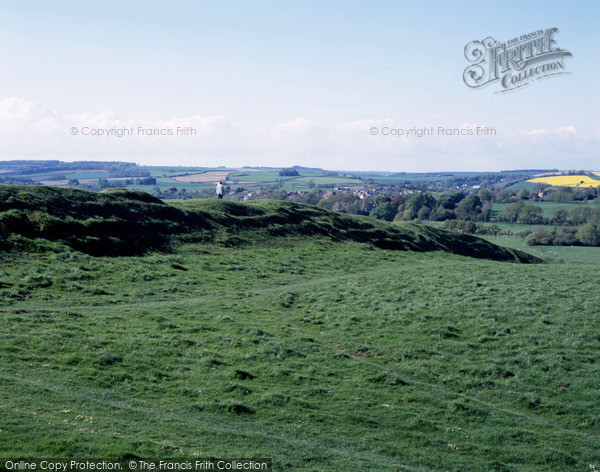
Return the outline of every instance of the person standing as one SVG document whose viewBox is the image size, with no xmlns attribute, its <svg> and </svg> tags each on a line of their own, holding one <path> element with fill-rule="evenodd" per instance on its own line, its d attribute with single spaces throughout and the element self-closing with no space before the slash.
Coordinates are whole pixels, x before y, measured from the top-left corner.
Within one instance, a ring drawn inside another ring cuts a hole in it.
<svg viewBox="0 0 600 472">
<path fill-rule="evenodd" d="M 217 184 L 216 188 L 216 192 L 218 200 L 219 199 L 223 199 L 223 195 L 224 189 L 223 183 L 221 181 Z"/>
</svg>

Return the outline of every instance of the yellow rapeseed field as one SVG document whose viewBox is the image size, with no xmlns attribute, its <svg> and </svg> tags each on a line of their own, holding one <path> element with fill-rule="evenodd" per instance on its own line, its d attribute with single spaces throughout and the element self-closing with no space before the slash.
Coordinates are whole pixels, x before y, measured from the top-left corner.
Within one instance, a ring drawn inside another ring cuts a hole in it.
<svg viewBox="0 0 600 472">
<path fill-rule="evenodd" d="M 527 182 L 536 183 L 543 183 L 554 186 L 573 187 L 595 187 L 600 186 L 600 180 L 593 179 L 586 175 L 564 175 L 560 176 L 553 176 L 541 177 L 528 180 Z M 600 173 L 595 173 L 596 175 L 600 175 Z"/>
</svg>

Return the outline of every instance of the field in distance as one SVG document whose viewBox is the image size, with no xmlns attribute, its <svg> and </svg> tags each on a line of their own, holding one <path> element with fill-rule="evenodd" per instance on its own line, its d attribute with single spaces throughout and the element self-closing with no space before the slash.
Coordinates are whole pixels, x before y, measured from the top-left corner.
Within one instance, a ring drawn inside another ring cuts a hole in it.
<svg viewBox="0 0 600 472">
<path fill-rule="evenodd" d="M 526 181 L 533 184 L 537 183 L 541 183 L 553 186 L 561 187 L 580 187 L 584 188 L 589 187 L 596 187 L 600 186 L 600 177 L 596 179 L 586 175 L 557 175 L 555 176 L 537 177 Z"/>
<path fill-rule="evenodd" d="M 173 176 L 172 179 L 179 182 L 194 183 L 216 183 L 220 181 L 226 181 L 229 174 L 229 172 L 223 171 L 208 171 L 203 173 L 178 176 Z"/>
</svg>

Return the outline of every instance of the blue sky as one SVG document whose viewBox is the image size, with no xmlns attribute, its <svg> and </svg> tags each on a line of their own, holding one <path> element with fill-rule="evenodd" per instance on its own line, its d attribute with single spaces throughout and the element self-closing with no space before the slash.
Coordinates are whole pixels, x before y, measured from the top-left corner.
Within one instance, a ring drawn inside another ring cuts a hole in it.
<svg viewBox="0 0 600 472">
<path fill-rule="evenodd" d="M 374 2 L 245 2 L 157 1 L 106 2 L 0 0 L 0 127 L 0 159 L 33 158 L 129 160 L 142 164 L 221 165 L 308 165 L 333 169 L 405 171 L 496 170 L 511 168 L 596 168 L 600 149 L 600 100 L 596 91 L 600 78 L 600 5 L 597 1 L 563 2 L 542 1 Z M 565 59 L 568 74 L 537 81 L 519 91 L 498 94 L 498 84 L 471 90 L 461 78 L 468 64 L 463 53 L 466 43 L 491 36 L 500 41 L 557 26 L 556 44 L 574 55 Z M 496 129 L 496 136 L 437 136 L 400 138 L 370 134 L 371 127 L 395 129 L 430 126 L 457 129 L 488 125 Z M 195 128 L 196 136 L 134 136 L 99 138 L 82 134 L 82 130 L 124 128 L 173 129 L 180 125 Z M 75 137 L 69 133 L 73 126 L 79 131 Z"/>
</svg>

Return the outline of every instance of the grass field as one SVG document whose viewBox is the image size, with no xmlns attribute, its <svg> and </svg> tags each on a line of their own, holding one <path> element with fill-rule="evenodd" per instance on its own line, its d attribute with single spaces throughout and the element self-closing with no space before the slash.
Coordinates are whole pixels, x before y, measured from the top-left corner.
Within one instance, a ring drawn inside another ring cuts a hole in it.
<svg viewBox="0 0 600 472">
<path fill-rule="evenodd" d="M 241 186 L 245 182 L 249 182 L 251 186 L 274 185 L 281 182 L 284 189 L 308 190 L 312 189 L 311 182 L 317 185 L 340 186 L 354 186 L 365 185 L 365 182 L 357 179 L 348 178 L 340 176 L 331 176 L 315 174 L 302 173 L 298 176 L 280 176 L 278 172 L 265 172 L 258 171 L 252 172 L 231 173 L 229 177 L 229 181 L 239 180 Z"/>
<path fill-rule="evenodd" d="M 522 189 L 525 189 L 531 192 L 535 188 L 535 184 L 528 181 L 519 181 L 519 182 L 509 185 L 505 187 L 503 185 L 501 186 L 507 190 L 517 192 Z"/>
<path fill-rule="evenodd" d="M 176 255 L 151 255 L 140 258 L 95 259 L 81 254 L 26 256 L 4 259 L 5 312 L 2 317 L 2 455 L 189 457 L 193 455 L 273 456 L 277 470 L 579 470 L 598 460 L 600 410 L 597 383 L 598 318 L 592 314 L 600 300 L 594 279 L 599 275 L 593 266 L 583 274 L 571 265 L 521 265 L 476 261 L 460 257 L 366 250 L 355 244 L 304 244 L 287 247 L 255 248 L 247 250 L 189 246 Z M 18 290 L 30 292 L 23 300 Z"/>
<path fill-rule="evenodd" d="M 229 177 L 231 181 L 235 179 L 242 181 L 250 181 L 264 183 L 275 183 L 278 179 L 282 178 L 277 171 L 246 171 L 242 172 L 232 172 Z M 285 179 L 289 179 L 293 177 L 283 177 Z"/>
<path fill-rule="evenodd" d="M 215 184 L 216 182 L 228 180 L 227 179 L 229 172 L 225 171 L 209 171 L 203 173 L 197 174 L 193 174 L 177 176 L 172 177 L 172 179 L 179 182 L 188 183 L 206 183 Z"/>
<path fill-rule="evenodd" d="M 477 225 L 484 228 L 492 226 L 495 227 L 499 227 L 503 231 L 514 233 L 519 233 L 525 231 L 532 231 L 537 228 L 541 227 L 549 231 L 554 231 L 554 225 L 536 225 L 517 223 L 491 222 L 477 222 Z M 427 221 L 422 224 L 439 228 L 444 228 L 444 222 L 439 221 Z"/>
<path fill-rule="evenodd" d="M 553 261 L 560 261 L 584 264 L 600 264 L 600 247 L 574 246 L 529 246 L 525 244 L 522 238 L 511 236 L 482 236 L 482 238 L 499 245 L 506 247 L 520 250 L 541 258 Z"/>
<path fill-rule="evenodd" d="M 157 187 L 162 191 L 170 188 L 185 189 L 189 191 L 199 191 L 209 188 L 214 188 L 215 183 L 228 177 L 229 184 L 234 188 L 241 187 L 253 189 L 280 186 L 284 189 L 308 191 L 314 187 L 311 183 L 323 186 L 351 186 L 364 185 L 365 181 L 341 176 L 332 176 L 314 173 L 302 173 L 298 176 L 280 176 L 278 170 L 268 169 L 263 170 L 257 169 L 215 169 L 164 167 L 141 167 L 141 169 L 148 170 L 157 181 L 156 185 L 149 186 L 137 185 L 130 185 L 126 187 L 133 190 L 146 190 Z M 88 172 L 75 171 L 71 172 L 65 171 L 64 173 L 67 179 L 78 179 L 81 184 L 95 184 L 102 178 L 107 178 L 108 173 L 100 171 Z M 25 176 L 45 185 L 60 186 L 66 186 L 69 180 L 54 181 L 49 179 L 56 176 L 56 172 L 47 172 L 45 173 L 29 174 Z M 113 181 L 118 179 L 112 177 Z"/>
<path fill-rule="evenodd" d="M 432 183 L 436 182 L 440 183 L 452 177 L 467 177 L 477 175 L 477 173 L 467 172 L 453 172 L 431 173 L 407 173 L 403 174 L 393 173 L 387 173 L 371 172 L 363 173 L 357 172 L 365 179 L 369 179 L 381 184 L 389 184 L 409 182 L 416 183 Z"/>
<path fill-rule="evenodd" d="M 306 176 L 294 179 L 299 182 L 306 183 L 312 181 L 317 184 L 329 184 L 346 185 L 350 186 L 355 185 L 364 185 L 364 182 L 357 179 L 353 179 L 340 177 L 327 177 L 318 176 L 316 177 Z"/>
<path fill-rule="evenodd" d="M 586 203 L 568 203 L 546 202 L 535 202 L 537 201 L 527 202 L 526 200 L 525 204 L 530 204 L 541 207 L 543 212 L 543 217 L 546 218 L 551 219 L 555 211 L 559 209 L 563 209 L 569 212 L 570 211 L 575 208 L 587 205 L 591 207 L 595 207 L 595 205 Z M 506 203 L 502 204 L 498 203 L 494 203 L 492 207 L 492 211 L 494 216 L 496 216 L 504 211 L 505 208 L 511 204 Z"/>
<path fill-rule="evenodd" d="M 100 170 L 83 171 L 79 170 L 77 171 L 51 172 L 47 172 L 32 174 L 21 174 L 22 177 L 30 178 L 34 180 L 48 180 L 56 177 L 57 174 L 62 174 L 68 179 L 76 179 L 80 180 L 85 179 L 89 179 L 98 180 L 102 178 L 107 178 L 109 172 Z"/>
<path fill-rule="evenodd" d="M 555 226 L 551 225 L 536 225 L 517 223 L 491 222 L 478 222 L 477 224 L 483 227 L 494 226 L 499 226 L 502 231 L 508 231 L 514 233 L 518 233 L 524 231 L 531 231 L 538 227 L 542 227 L 548 230 L 553 230 Z"/>
<path fill-rule="evenodd" d="M 46 252 L 3 252 L 0 268 L 0 381 L 0 457 L 273 457 L 276 471 L 584 471 L 600 461 L 600 392 L 598 388 L 600 337 L 598 265 L 558 264 L 520 264 L 453 255 L 459 237 L 407 224 L 394 231 L 412 238 L 415 249 L 434 236 L 444 251 L 419 252 L 378 248 L 360 239 L 359 227 L 373 238 L 390 226 L 367 218 L 355 219 L 307 207 L 271 202 L 243 205 L 206 201 L 177 203 L 180 211 L 201 212 L 220 236 L 134 257 L 93 257 L 55 242 L 35 244 Z M 131 200 L 132 211 L 153 210 L 152 220 L 162 217 L 152 200 L 137 208 Z M 115 206 L 120 197 L 94 194 Z M 315 231 L 326 228 L 335 240 Z M 466 243 L 475 249 L 475 240 L 466 237 Z M 85 211 L 96 211 L 94 205 L 86 204 Z M 253 229 L 259 221 L 265 232 Z M 70 199 L 82 196 L 73 190 Z"/>
</svg>

